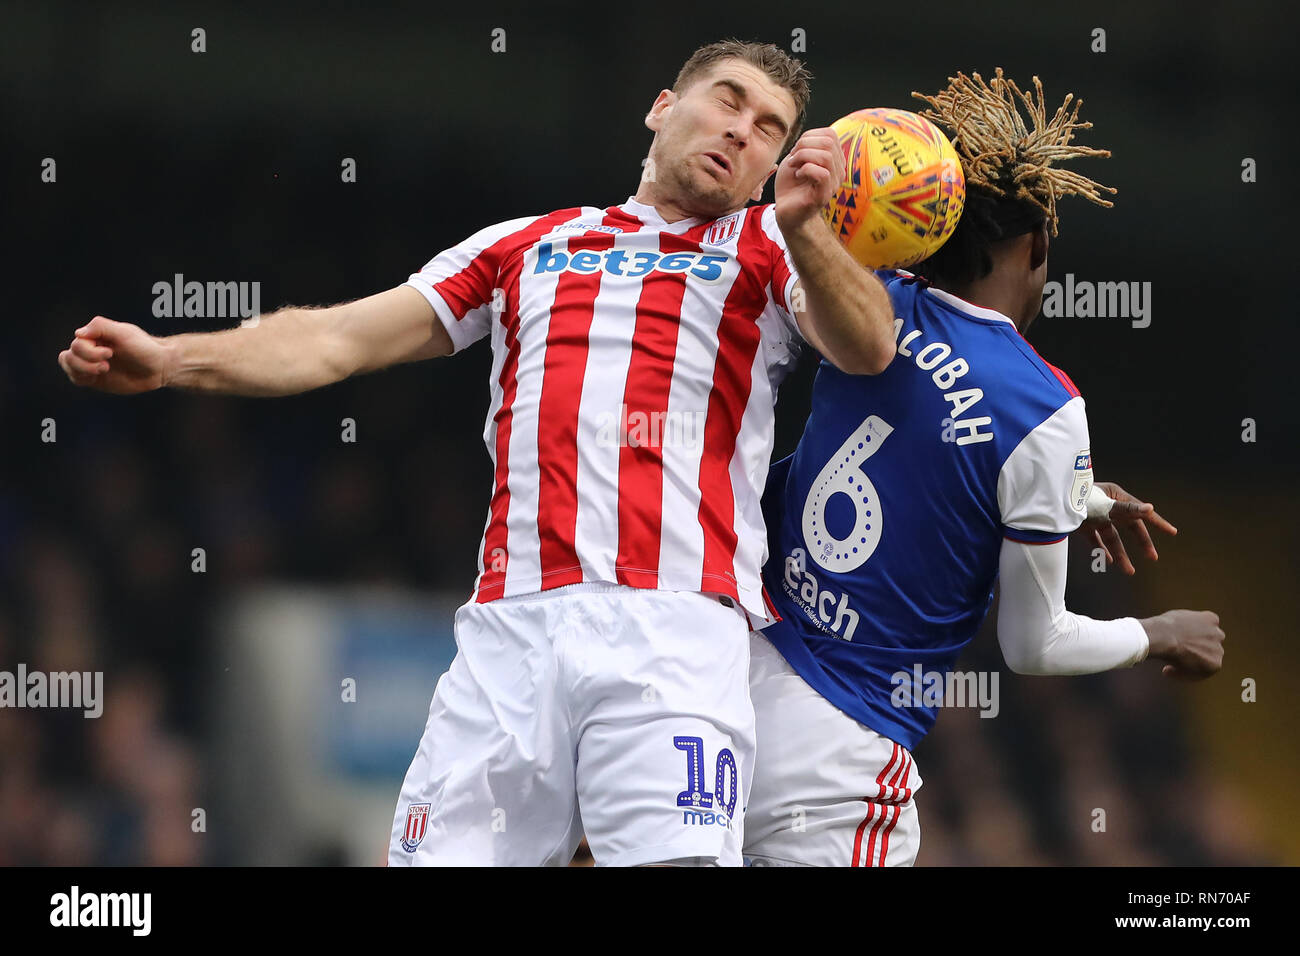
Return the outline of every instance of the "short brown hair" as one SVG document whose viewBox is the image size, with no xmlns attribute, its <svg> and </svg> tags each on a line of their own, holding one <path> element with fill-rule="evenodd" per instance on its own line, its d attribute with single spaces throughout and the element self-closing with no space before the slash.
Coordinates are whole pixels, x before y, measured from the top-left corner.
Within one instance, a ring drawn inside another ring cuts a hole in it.
<svg viewBox="0 0 1300 956">
<path fill-rule="evenodd" d="M 790 93 L 796 108 L 796 119 L 782 147 L 782 156 L 798 138 L 802 130 L 809 93 L 809 81 L 813 76 L 800 60 L 791 57 L 774 44 L 742 41 L 734 38 L 712 43 L 697 49 L 681 68 L 673 85 L 673 92 L 680 94 L 704 73 L 721 60 L 738 58 L 761 70 L 778 85 Z"/>
</svg>

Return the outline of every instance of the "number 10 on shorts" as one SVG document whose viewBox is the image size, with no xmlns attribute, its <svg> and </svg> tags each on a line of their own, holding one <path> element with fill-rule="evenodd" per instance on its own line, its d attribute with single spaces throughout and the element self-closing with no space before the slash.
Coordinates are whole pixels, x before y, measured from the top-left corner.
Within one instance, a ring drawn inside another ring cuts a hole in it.
<svg viewBox="0 0 1300 956">
<path fill-rule="evenodd" d="M 714 807 L 715 794 L 704 789 L 704 746 L 702 738 L 691 736 L 674 736 L 674 747 L 685 752 L 687 767 L 687 788 L 677 795 L 677 806 L 706 809 Z M 725 812 L 728 818 L 733 817 L 738 797 L 738 776 L 735 757 L 729 749 L 721 748 L 716 759 L 715 788 L 719 809 Z"/>
</svg>

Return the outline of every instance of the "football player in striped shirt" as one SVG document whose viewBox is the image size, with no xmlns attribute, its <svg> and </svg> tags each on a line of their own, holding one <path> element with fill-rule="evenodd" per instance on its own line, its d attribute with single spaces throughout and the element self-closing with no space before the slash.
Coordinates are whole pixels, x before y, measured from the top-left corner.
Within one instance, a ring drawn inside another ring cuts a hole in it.
<svg viewBox="0 0 1300 956">
<path fill-rule="evenodd" d="M 800 131 L 808 95 L 808 71 L 774 45 L 725 41 L 698 49 L 644 118 L 654 137 L 636 194 L 613 206 L 577 206 L 488 226 L 436 256 L 399 287 L 329 309 L 286 308 L 229 332 L 153 338 L 135 326 L 95 316 L 58 358 L 72 382 L 124 394 L 165 386 L 248 395 L 289 395 L 398 363 L 452 354 L 488 338 L 493 354 L 485 440 L 495 473 L 473 596 L 455 615 L 458 654 L 434 692 L 425 731 L 401 789 L 390 842 L 390 864 L 566 864 L 585 831 L 597 864 L 741 864 L 741 818 L 753 763 L 754 719 L 747 686 L 750 625 L 767 619 L 760 578 L 766 543 L 760 499 L 772 449 L 775 391 L 805 340 L 845 373 L 879 373 L 895 355 L 890 304 L 880 279 L 854 262 L 822 222 L 820 210 L 843 175 L 843 156 L 832 130 Z M 774 175 L 775 203 L 750 206 Z"/>
<path fill-rule="evenodd" d="M 1223 634 L 1213 613 L 1177 610 L 1146 619 L 1093 620 L 1065 609 L 1067 537 L 1083 524 L 1132 572 L 1114 524 L 1125 525 L 1154 559 L 1146 524 L 1173 531 L 1152 509 L 1109 485 L 1119 503 L 1095 487 L 1084 401 L 1068 377 L 1040 357 L 1022 335 L 1040 310 L 1057 197 L 1074 194 L 1107 206 L 1093 181 L 1055 166 L 1062 159 L 1110 154 L 1072 144 L 1079 103 L 1048 116 L 1040 83 L 1026 96 L 999 71 L 991 83 L 961 74 L 929 102 L 926 115 L 948 133 L 963 160 L 969 201 L 953 237 L 917 271 L 881 273 L 892 301 L 898 356 L 881 376 L 857 376 L 823 362 L 815 384 L 810 418 L 794 455 L 772 466 L 764 502 L 771 545 L 764 581 L 782 619 L 753 636 L 751 688 L 758 721 L 758 763 L 746 819 L 746 860 L 757 865 L 911 865 L 920 846 L 915 794 L 921 782 L 911 751 L 933 724 L 950 685 L 954 702 L 993 706 L 968 677 L 953 681 L 955 660 L 979 629 L 1000 578 L 997 638 L 1009 667 L 1023 674 L 1087 674 L 1159 659 L 1170 677 L 1204 678 L 1221 668 Z"/>
</svg>

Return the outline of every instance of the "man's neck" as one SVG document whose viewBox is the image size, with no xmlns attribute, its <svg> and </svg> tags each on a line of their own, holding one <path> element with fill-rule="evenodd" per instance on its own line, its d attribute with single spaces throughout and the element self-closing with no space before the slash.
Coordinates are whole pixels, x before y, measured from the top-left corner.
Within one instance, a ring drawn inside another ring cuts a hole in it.
<svg viewBox="0 0 1300 956">
<path fill-rule="evenodd" d="M 942 281 L 941 277 L 936 277 L 935 287 L 975 305 L 996 311 L 1009 318 L 1023 335 L 1030 323 L 1018 315 L 1019 305 L 1014 294 L 999 283 L 985 280 L 966 283 L 950 283 Z"/>
<path fill-rule="evenodd" d="M 658 195 L 655 184 L 642 180 L 634 197 L 637 202 L 647 205 L 652 206 L 665 222 L 669 224 L 694 217 L 693 213 L 677 204 Z"/>
<path fill-rule="evenodd" d="M 653 207 L 666 223 L 670 224 L 691 218 L 714 219 L 740 211 L 744 206 L 716 214 L 707 212 L 703 213 L 686 208 L 671 199 L 664 196 L 655 188 L 657 184 L 643 180 L 633 198 L 638 202 Z"/>
</svg>

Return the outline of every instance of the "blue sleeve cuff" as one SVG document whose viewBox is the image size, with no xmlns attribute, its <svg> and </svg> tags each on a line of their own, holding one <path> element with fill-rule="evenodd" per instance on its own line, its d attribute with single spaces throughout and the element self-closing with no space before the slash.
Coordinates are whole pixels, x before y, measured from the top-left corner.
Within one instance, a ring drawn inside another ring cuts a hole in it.
<svg viewBox="0 0 1300 956">
<path fill-rule="evenodd" d="M 1039 545 L 1055 543 L 1066 539 L 1070 533 L 1036 531 L 1017 529 L 1003 526 L 1003 536 L 1011 540 L 1023 543 Z"/>
</svg>

